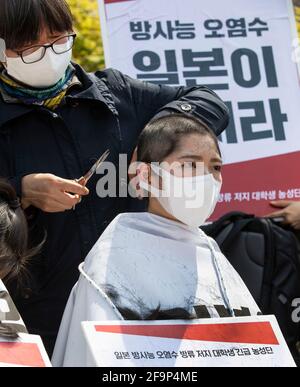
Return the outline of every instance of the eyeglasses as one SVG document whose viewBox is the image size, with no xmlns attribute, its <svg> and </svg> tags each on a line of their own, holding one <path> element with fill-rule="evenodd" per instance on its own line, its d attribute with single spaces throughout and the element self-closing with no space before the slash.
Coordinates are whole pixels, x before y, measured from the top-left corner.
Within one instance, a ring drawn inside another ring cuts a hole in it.
<svg viewBox="0 0 300 387">
<path fill-rule="evenodd" d="M 52 48 L 53 52 L 59 55 L 65 53 L 69 51 L 73 48 L 77 34 L 73 33 L 75 34 L 71 34 L 59 38 L 50 44 L 42 45 L 36 45 L 21 51 L 13 51 L 21 57 L 22 61 L 26 64 L 32 64 L 41 61 L 44 57 L 46 53 L 47 49 Z"/>
</svg>

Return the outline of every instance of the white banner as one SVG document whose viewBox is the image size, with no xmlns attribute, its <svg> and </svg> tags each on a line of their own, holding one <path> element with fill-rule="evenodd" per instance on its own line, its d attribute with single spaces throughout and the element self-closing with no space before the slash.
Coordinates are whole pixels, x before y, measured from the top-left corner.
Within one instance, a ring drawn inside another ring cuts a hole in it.
<svg viewBox="0 0 300 387">
<path fill-rule="evenodd" d="M 19 338 L 15 340 L 7 339 L 3 337 L 0 337 L 0 367 L 51 367 L 51 364 L 41 339 L 39 336 L 32 335 L 26 334 L 19 334 Z"/>
<path fill-rule="evenodd" d="M 300 185 L 298 173 L 292 172 L 290 166 L 300 162 L 300 135 L 298 115 L 300 96 L 299 80 L 296 61 L 297 55 L 296 28 L 291 0 L 201 0 L 99 0 L 107 66 L 116 68 L 135 78 L 152 82 L 173 85 L 205 85 L 216 91 L 226 102 L 232 114 L 231 124 L 222 137 L 222 152 L 226 166 L 224 170 L 224 186 L 215 217 L 231 210 L 255 211 L 259 214 L 270 212 L 269 201 L 279 199 L 300 200 Z"/>
<path fill-rule="evenodd" d="M 90 366 L 107 367 L 296 367 L 283 337 L 275 317 L 271 316 L 259 316 L 261 317 L 234 318 L 185 321 L 126 322 L 85 322 L 81 324 L 90 350 L 89 356 Z"/>
</svg>

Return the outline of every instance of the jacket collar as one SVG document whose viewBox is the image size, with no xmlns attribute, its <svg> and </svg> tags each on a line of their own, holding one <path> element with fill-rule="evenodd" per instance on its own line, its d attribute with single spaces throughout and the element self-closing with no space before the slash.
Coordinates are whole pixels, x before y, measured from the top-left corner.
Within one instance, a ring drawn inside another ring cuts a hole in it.
<svg viewBox="0 0 300 387">
<path fill-rule="evenodd" d="M 82 84 L 82 90 L 74 94 L 71 92 L 67 98 L 82 100 L 92 100 L 104 103 L 109 110 L 116 116 L 118 116 L 118 112 L 115 105 L 111 92 L 108 87 L 106 83 L 103 79 L 103 73 L 97 72 L 96 74 L 92 73 L 87 73 L 78 65 L 73 64 L 76 70 L 76 74 Z"/>
<path fill-rule="evenodd" d="M 70 94 L 65 97 L 71 99 L 86 100 L 93 100 L 104 104 L 111 110 L 113 114 L 117 115 L 117 113 L 111 94 L 105 82 L 93 74 L 86 73 L 79 65 L 72 63 L 76 70 L 76 74 L 82 85 L 80 89 L 76 88 L 76 91 L 71 89 Z M 10 121 L 25 115 L 35 110 L 40 108 L 36 106 L 29 106 L 21 104 L 15 103 L 10 104 L 4 102 L 0 96 L 0 127 L 6 123 Z"/>
</svg>

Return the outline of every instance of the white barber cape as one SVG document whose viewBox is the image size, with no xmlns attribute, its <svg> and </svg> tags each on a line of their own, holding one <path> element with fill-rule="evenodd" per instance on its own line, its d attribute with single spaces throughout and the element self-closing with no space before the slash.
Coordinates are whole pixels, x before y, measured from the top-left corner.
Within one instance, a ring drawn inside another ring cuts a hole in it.
<svg viewBox="0 0 300 387">
<path fill-rule="evenodd" d="M 183 308 L 196 318 L 209 318 L 228 317 L 228 309 L 237 316 L 247 316 L 260 314 L 259 309 L 242 280 L 218 248 L 217 244 L 202 231 L 149 213 L 120 214 L 109 226 L 92 249 L 81 269 L 81 277 L 72 292 L 65 311 L 52 360 L 54 366 L 87 366 L 87 347 L 81 327 L 81 321 L 103 321 L 124 319 L 117 308 L 128 309 L 144 318 L 159 307 L 161 311 L 177 308 Z"/>
</svg>

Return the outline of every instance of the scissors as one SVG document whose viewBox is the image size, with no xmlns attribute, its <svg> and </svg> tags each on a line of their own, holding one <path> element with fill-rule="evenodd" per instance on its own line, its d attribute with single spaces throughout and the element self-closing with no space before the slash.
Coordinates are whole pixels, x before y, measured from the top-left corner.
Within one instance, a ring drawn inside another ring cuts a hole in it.
<svg viewBox="0 0 300 387">
<path fill-rule="evenodd" d="M 96 162 L 92 167 L 85 175 L 78 179 L 75 179 L 75 182 L 83 186 L 87 186 L 86 185 L 94 174 L 95 174 L 97 170 L 106 160 L 109 156 L 111 151 L 107 150 L 104 153 Z M 81 202 L 82 198 L 80 198 L 80 200 L 78 204 Z M 73 209 L 74 211 L 76 206 L 74 206 Z"/>
</svg>

